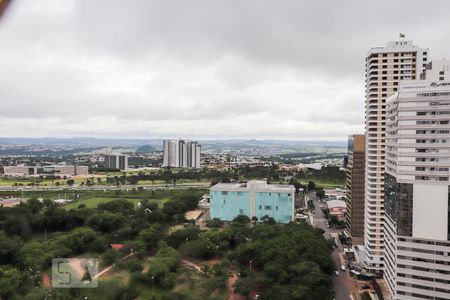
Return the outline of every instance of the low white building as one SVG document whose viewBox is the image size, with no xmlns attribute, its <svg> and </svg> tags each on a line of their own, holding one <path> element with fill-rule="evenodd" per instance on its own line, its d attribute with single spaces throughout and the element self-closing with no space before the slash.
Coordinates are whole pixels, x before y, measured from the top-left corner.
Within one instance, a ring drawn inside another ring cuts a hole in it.
<svg viewBox="0 0 450 300">
<path fill-rule="evenodd" d="M 64 176 L 68 177 L 82 175 L 80 176 L 85 176 L 89 175 L 89 168 L 86 166 L 73 165 L 69 165 L 61 164 L 62 165 L 40 166 L 28 166 L 24 165 L 10 166 L 4 166 L 4 176 L 13 176 L 17 177 L 24 176 L 30 176 L 51 175 L 63 177 Z"/>
</svg>

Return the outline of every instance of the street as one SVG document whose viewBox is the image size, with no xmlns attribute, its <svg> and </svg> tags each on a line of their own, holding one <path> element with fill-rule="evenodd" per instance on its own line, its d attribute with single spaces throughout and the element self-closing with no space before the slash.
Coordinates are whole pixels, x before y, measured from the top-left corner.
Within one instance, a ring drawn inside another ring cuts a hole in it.
<svg viewBox="0 0 450 300">
<path fill-rule="evenodd" d="M 141 188 L 145 190 L 158 189 L 174 189 L 197 188 L 210 188 L 210 182 L 200 182 L 198 183 L 179 183 L 175 185 L 171 184 L 157 184 L 135 185 L 103 185 L 81 186 L 79 185 L 70 187 L 66 185 L 56 186 L 15 186 L 0 186 L 0 191 L 25 191 L 23 192 L 32 191 L 87 191 L 92 190 L 96 191 L 111 190 L 129 190 Z"/>
<path fill-rule="evenodd" d="M 335 293 L 335 300 L 351 300 L 350 295 L 351 291 L 355 288 L 355 284 L 353 280 L 349 277 L 348 270 L 342 272 L 340 268 L 341 264 L 339 257 L 339 253 L 344 251 L 343 249 L 339 242 L 340 241 L 336 241 L 339 247 L 333 250 L 332 254 L 332 258 L 335 264 L 335 268 L 340 274 L 339 276 L 333 275 L 332 280 Z M 315 209 L 313 217 L 313 226 L 320 228 L 324 230 L 324 235 L 326 238 L 330 238 L 332 234 L 339 233 L 339 230 L 333 229 L 328 227 L 322 211 L 320 207 L 326 205 L 320 202 L 316 197 L 314 193 L 310 193 L 308 198 L 314 201 Z"/>
</svg>

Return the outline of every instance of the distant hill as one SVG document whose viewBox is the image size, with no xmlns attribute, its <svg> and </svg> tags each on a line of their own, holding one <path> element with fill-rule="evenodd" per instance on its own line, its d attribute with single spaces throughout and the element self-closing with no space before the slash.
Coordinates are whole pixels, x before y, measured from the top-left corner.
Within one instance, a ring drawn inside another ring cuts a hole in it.
<svg viewBox="0 0 450 300">
<path fill-rule="evenodd" d="M 346 151 L 347 141 L 308 141 L 274 140 L 242 139 L 212 139 L 210 140 L 198 140 L 204 152 L 239 152 L 251 155 L 260 152 L 268 153 L 269 152 L 279 153 L 284 152 L 288 153 L 299 152 L 303 153 L 308 152 L 320 153 L 324 152 L 341 153 Z M 65 145 L 71 148 L 68 152 L 77 152 L 73 149 L 96 149 L 109 147 L 112 148 L 124 148 L 141 153 L 147 153 L 157 151 L 162 151 L 163 143 L 163 139 L 110 139 L 85 137 L 67 138 L 10 138 L 0 137 L 0 145 L 7 145 L 11 146 L 20 145 L 22 154 L 26 153 L 28 146 L 49 146 L 50 149 L 42 150 L 51 152 L 55 155 L 54 151 L 59 152 L 58 148 L 52 149 L 54 145 Z M 18 150 L 9 148 L 5 154 L 9 155 Z"/>
<path fill-rule="evenodd" d="M 153 152 L 158 151 L 156 147 L 149 145 L 141 145 L 143 146 L 139 146 L 136 150 L 136 153 L 149 153 Z"/>
</svg>

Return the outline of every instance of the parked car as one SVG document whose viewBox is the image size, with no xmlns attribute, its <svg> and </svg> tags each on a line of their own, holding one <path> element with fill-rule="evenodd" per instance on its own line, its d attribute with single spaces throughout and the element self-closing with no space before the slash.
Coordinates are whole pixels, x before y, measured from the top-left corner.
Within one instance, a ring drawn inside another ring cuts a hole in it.
<svg viewBox="0 0 450 300">
<path fill-rule="evenodd" d="M 339 271 L 336 270 L 335 273 L 336 276 L 339 276 L 340 275 Z"/>
<path fill-rule="evenodd" d="M 345 265 L 341 265 L 340 269 L 343 271 L 346 271 L 346 269 Z"/>
</svg>

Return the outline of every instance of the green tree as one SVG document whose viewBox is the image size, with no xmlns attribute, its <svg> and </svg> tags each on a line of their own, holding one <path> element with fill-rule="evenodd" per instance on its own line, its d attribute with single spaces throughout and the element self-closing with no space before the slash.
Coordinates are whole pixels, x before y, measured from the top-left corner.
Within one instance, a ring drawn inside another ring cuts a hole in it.
<svg viewBox="0 0 450 300">
<path fill-rule="evenodd" d="M 22 277 L 20 272 L 16 269 L 11 267 L 5 266 L 0 266 L 0 298 L 4 299 L 8 299 L 18 291 L 22 288 Z"/>
<path fill-rule="evenodd" d="M 161 229 L 159 225 L 153 225 L 148 228 L 141 230 L 138 235 L 138 240 L 142 241 L 145 245 L 147 249 L 156 248 L 158 241 L 160 240 L 162 236 Z"/>
</svg>

